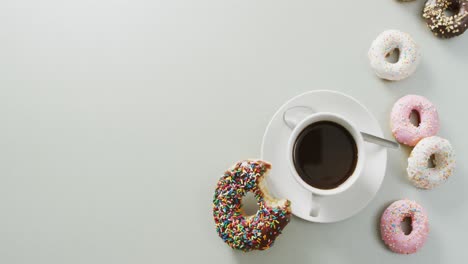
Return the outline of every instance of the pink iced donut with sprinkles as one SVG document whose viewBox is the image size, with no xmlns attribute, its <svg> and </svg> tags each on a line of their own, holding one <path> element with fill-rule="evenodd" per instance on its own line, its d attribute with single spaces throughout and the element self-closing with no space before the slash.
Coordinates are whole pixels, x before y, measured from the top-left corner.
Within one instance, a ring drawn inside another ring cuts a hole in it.
<svg viewBox="0 0 468 264">
<path fill-rule="evenodd" d="M 436 135 L 439 129 L 439 116 L 436 108 L 429 100 L 422 96 L 416 95 L 406 95 L 398 100 L 394 105 L 391 114 L 391 126 L 392 132 L 397 141 L 408 146 L 414 146 L 423 138 Z M 413 110 L 418 114 L 420 122 L 418 126 L 413 125 L 410 120 L 410 116 Z"/>
<path fill-rule="evenodd" d="M 428 219 L 427 215 L 423 208 L 420 205 L 413 201 L 407 200 L 400 200 L 391 204 L 384 212 L 381 218 L 381 223 L 380 227 L 382 239 L 387 246 L 394 252 L 402 254 L 412 254 L 419 250 L 425 243 L 429 232 Z M 412 230 L 407 236 L 401 228 L 402 221 L 408 217 L 411 219 L 411 224 Z"/>
</svg>

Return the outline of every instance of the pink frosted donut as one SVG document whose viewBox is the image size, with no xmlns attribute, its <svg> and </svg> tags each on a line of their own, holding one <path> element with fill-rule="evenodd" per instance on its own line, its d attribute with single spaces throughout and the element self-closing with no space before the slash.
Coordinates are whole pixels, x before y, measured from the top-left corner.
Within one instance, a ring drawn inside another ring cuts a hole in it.
<svg viewBox="0 0 468 264">
<path fill-rule="evenodd" d="M 436 135 L 439 129 L 439 119 L 437 110 L 433 104 L 429 100 L 424 97 L 416 95 L 406 95 L 398 100 L 394 105 L 391 114 L 391 123 L 392 133 L 398 142 L 411 146 L 414 146 L 423 138 Z M 410 122 L 410 116 L 412 111 L 417 111 L 420 121 L 419 127 L 414 125 Z"/>
<path fill-rule="evenodd" d="M 381 237 L 385 244 L 394 252 L 402 254 L 412 254 L 419 250 L 425 243 L 429 231 L 427 215 L 422 207 L 414 201 L 406 200 L 400 200 L 391 204 L 384 212 L 381 218 Z M 407 217 L 411 218 L 411 224 L 412 230 L 410 234 L 406 235 L 401 228 L 401 222 Z"/>
</svg>

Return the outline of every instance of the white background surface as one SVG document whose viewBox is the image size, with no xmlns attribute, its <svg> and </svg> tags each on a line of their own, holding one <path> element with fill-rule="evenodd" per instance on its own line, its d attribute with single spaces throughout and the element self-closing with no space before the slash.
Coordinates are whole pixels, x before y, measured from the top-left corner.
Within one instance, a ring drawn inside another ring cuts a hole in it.
<svg viewBox="0 0 468 264">
<path fill-rule="evenodd" d="M 468 145 L 466 119 L 468 34 L 449 40 L 440 40 L 432 36 L 420 17 L 423 1 L 400 3 L 393 1 L 230 1 L 209 0 L 191 1 L 95 0 L 65 1 L 2 0 L 0 7 L 0 264 L 45 263 L 322 263 L 460 263 L 467 258 L 466 239 L 468 217 L 466 163 Z M 270 118 L 283 102 L 297 94 L 313 89 L 331 89 L 347 93 L 364 103 L 377 117 L 387 137 L 391 137 L 388 121 L 392 103 L 405 94 L 423 94 L 437 105 L 441 119 L 440 135 L 449 139 L 457 151 L 459 166 L 449 182 L 432 191 L 422 191 L 411 186 L 405 178 L 407 149 L 389 153 L 387 174 L 381 189 L 369 206 L 353 218 L 336 224 L 313 224 L 294 218 L 271 250 L 245 254 L 231 250 L 217 236 L 211 214 L 211 201 L 216 182 L 225 169 L 239 159 L 259 156 L 262 134 Z M 393 201 L 401 198 L 416 199 L 429 213 L 431 231 L 426 246 L 414 256 L 395 255 L 384 247 L 377 232 L 379 215 Z M 380 81 L 370 70 L 366 55 L 371 42 L 382 30 L 396 28 L 410 33 L 422 48 L 423 60 L 417 72 L 407 80 L 396 82 Z"/>
</svg>

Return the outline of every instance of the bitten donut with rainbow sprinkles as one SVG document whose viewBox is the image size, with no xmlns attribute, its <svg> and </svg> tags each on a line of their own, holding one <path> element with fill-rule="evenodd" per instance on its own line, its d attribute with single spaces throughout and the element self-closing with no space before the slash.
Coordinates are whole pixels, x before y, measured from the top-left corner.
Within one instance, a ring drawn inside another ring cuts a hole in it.
<svg viewBox="0 0 468 264">
<path fill-rule="evenodd" d="M 436 135 L 439 129 L 439 116 L 436 108 L 429 100 L 422 96 L 416 95 L 406 95 L 398 100 L 394 105 L 391 112 L 391 124 L 392 132 L 398 142 L 411 146 L 414 146 L 423 138 Z M 413 125 L 410 120 L 410 116 L 413 110 L 419 115 L 420 122 L 418 126 Z"/>
<path fill-rule="evenodd" d="M 386 209 L 382 215 L 380 229 L 382 239 L 387 246 L 394 252 L 402 254 L 412 254 L 419 250 L 424 244 L 427 238 L 429 230 L 428 218 L 426 213 L 422 207 L 414 201 L 406 200 L 400 200 L 393 203 Z M 407 236 L 401 228 L 401 224 L 408 216 L 411 220 L 411 224 L 412 230 Z"/>
<path fill-rule="evenodd" d="M 453 173 L 455 165 L 455 159 L 452 147 L 449 141 L 445 139 L 436 136 L 432 136 L 421 140 L 412 151 L 408 160 L 408 166 L 407 171 L 409 179 L 416 187 L 424 189 L 431 189 L 446 181 Z M 434 167 L 428 166 L 428 162 L 432 155 L 433 158 Z"/>
<path fill-rule="evenodd" d="M 222 239 L 232 248 L 246 251 L 267 249 L 273 244 L 275 240 L 281 233 L 284 227 L 289 223 L 291 214 L 290 202 L 287 200 L 277 200 L 270 196 L 263 180 L 272 166 L 268 163 L 260 160 L 245 160 L 237 163 L 222 176 L 218 182 L 214 195 L 213 204 L 213 214 L 217 232 Z M 246 216 L 243 212 L 241 206 L 242 198 L 249 192 L 254 193 L 260 209 L 254 215 Z"/>
<path fill-rule="evenodd" d="M 371 66 L 378 77 L 388 80 L 401 80 L 408 77 L 414 73 L 420 61 L 421 54 L 418 47 L 409 34 L 396 30 L 387 30 L 382 33 L 373 41 L 368 53 Z M 399 57 L 397 62 L 393 63 L 387 61 L 386 57 L 396 50 L 399 50 Z"/>
</svg>

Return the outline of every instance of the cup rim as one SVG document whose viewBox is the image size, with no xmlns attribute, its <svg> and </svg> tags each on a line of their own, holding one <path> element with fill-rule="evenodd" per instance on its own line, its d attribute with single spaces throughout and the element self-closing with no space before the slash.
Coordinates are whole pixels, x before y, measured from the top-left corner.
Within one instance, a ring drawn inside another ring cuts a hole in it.
<svg viewBox="0 0 468 264">
<path fill-rule="evenodd" d="M 288 141 L 288 157 L 290 170 L 296 181 L 309 191 L 317 195 L 325 196 L 338 194 L 345 191 L 354 184 L 361 174 L 363 167 L 365 158 L 364 145 L 364 141 L 360 132 L 353 123 L 344 117 L 338 114 L 327 112 L 317 112 L 319 113 L 314 113 L 308 116 L 299 122 L 293 130 Z M 329 121 L 334 122 L 342 126 L 349 131 L 356 143 L 358 155 L 356 166 L 351 176 L 348 177 L 345 182 L 344 182 L 337 187 L 332 189 L 321 189 L 313 187 L 306 183 L 299 175 L 295 167 L 293 159 L 293 150 L 295 141 L 304 128 L 311 124 L 320 121 Z"/>
</svg>

